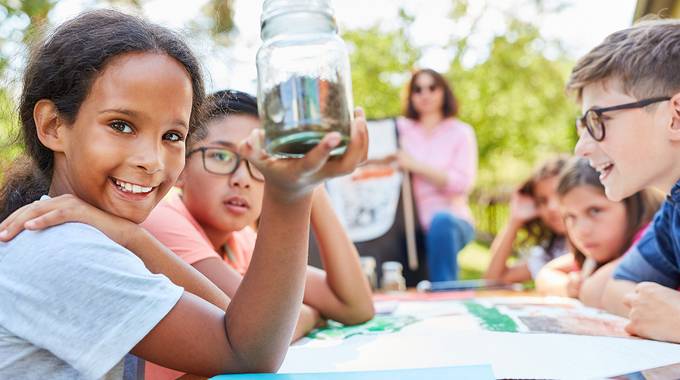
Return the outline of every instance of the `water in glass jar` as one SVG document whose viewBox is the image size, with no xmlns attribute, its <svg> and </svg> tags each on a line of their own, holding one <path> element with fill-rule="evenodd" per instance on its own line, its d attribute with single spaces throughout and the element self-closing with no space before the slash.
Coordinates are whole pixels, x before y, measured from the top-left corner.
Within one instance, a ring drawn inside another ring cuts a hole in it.
<svg viewBox="0 0 680 380">
<path fill-rule="evenodd" d="M 265 92 L 264 102 L 265 112 L 264 124 L 267 150 L 273 155 L 287 157 L 300 157 L 316 146 L 327 133 L 337 130 L 342 136 L 342 141 L 331 153 L 331 155 L 341 155 L 346 149 L 350 129 L 351 117 L 344 83 L 311 76 L 304 76 L 294 75 Z"/>
</svg>

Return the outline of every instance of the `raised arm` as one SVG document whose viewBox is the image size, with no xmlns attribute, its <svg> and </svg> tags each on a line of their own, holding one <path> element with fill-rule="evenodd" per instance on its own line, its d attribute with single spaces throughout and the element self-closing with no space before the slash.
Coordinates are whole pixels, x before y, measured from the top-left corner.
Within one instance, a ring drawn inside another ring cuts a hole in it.
<svg viewBox="0 0 680 380">
<path fill-rule="evenodd" d="M 519 263 L 510 267 L 507 262 L 513 251 L 513 246 L 518 232 L 522 225 L 510 222 L 505 226 L 494 240 L 490 248 L 491 256 L 491 261 L 483 278 L 490 280 L 496 280 L 505 283 L 510 283 L 523 282 L 531 279 L 531 274 L 526 263 Z"/>
<path fill-rule="evenodd" d="M 356 324 L 365 322 L 374 317 L 374 311 L 370 286 L 361 269 L 358 252 L 333 210 L 329 196 L 324 188 L 320 186 L 315 191 L 311 216 L 311 223 L 318 241 L 321 260 L 325 271 L 312 267 L 308 267 L 305 289 L 304 303 L 318 310 L 323 317 L 332 319 L 345 324 Z"/>
<path fill-rule="evenodd" d="M 531 273 L 526 263 L 520 263 L 511 267 L 508 266 L 507 261 L 512 253 L 515 240 L 518 232 L 522 227 L 526 223 L 537 216 L 535 203 L 532 198 L 515 191 L 511 197 L 510 206 L 510 216 L 509 221 L 492 243 L 490 250 L 492 258 L 484 277 L 490 280 L 497 280 L 506 283 L 510 283 L 527 281 L 531 279 Z"/>
</svg>

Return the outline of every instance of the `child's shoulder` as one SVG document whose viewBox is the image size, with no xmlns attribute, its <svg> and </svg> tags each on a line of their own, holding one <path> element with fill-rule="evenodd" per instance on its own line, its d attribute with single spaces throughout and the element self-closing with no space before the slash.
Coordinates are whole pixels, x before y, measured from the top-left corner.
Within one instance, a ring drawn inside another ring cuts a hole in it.
<svg viewBox="0 0 680 380">
<path fill-rule="evenodd" d="M 163 243 L 168 245 L 167 239 L 174 240 L 175 238 L 182 239 L 194 238 L 207 239 L 200 225 L 191 214 L 182 201 L 178 194 L 171 194 L 161 201 L 152 211 L 145 221 L 140 225 Z"/>
<path fill-rule="evenodd" d="M 106 257 L 113 253 L 133 254 L 110 239 L 102 232 L 88 224 L 69 222 L 38 231 L 23 231 L 10 241 L 5 243 L 0 243 L 0 263 L 5 267 L 11 266 L 13 262 L 19 266 L 23 266 L 35 261 L 47 264 L 52 263 L 56 265 L 64 260 L 71 261 L 79 261 L 83 264 L 88 261 L 99 261 L 104 256 L 106 261 L 115 259 Z"/>
<path fill-rule="evenodd" d="M 94 227 L 87 224 L 76 222 L 68 222 L 37 231 L 25 230 L 21 232 L 13 239 L 5 243 L 0 243 L 0 250 L 4 249 L 10 249 L 15 246 L 22 246 L 28 244 L 36 248 L 42 247 L 57 246 L 75 244 L 85 244 L 92 241 L 110 240 L 105 234 Z"/>
</svg>

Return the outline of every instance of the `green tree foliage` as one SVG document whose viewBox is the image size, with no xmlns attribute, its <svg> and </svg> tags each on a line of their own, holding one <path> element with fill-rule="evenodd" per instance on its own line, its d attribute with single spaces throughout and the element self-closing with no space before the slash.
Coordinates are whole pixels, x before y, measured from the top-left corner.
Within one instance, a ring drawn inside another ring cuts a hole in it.
<svg viewBox="0 0 680 380">
<path fill-rule="evenodd" d="M 234 16 L 234 7 L 233 0 L 210 0 L 204 7 L 203 12 L 210 17 L 210 32 L 212 37 L 219 43 L 223 44 L 227 44 L 231 41 L 229 39 L 230 33 L 235 27 L 233 16 Z"/>
<path fill-rule="evenodd" d="M 487 56 L 469 67 L 461 63 L 467 52 L 469 39 L 474 36 L 476 20 L 472 22 L 473 27 L 466 37 L 451 40 L 448 47 L 454 53 L 450 68 L 444 74 L 449 80 L 461 104 L 460 118 L 473 126 L 477 134 L 480 161 L 477 187 L 487 193 L 503 192 L 527 176 L 538 161 L 557 153 L 570 151 L 576 139 L 573 123 L 576 110 L 564 92 L 565 79 L 572 64 L 556 43 L 543 39 L 536 26 L 505 13 L 507 27 L 504 34 L 493 37 Z M 401 94 L 422 52 L 411 45 L 405 31 L 413 19 L 401 11 L 402 27 L 395 31 L 382 32 L 377 26 L 368 29 L 347 31 L 343 36 L 350 46 L 355 104 L 365 106 L 368 117 L 375 118 L 398 116 L 401 112 Z M 455 1 L 450 17 L 455 21 L 468 13 L 467 1 Z"/>
<path fill-rule="evenodd" d="M 479 148 L 480 170 L 479 184 L 488 188 L 516 182 L 529 173 L 535 162 L 558 152 L 569 152 L 575 143 L 574 117 L 576 113 L 575 107 L 565 95 L 564 88 L 570 62 L 562 56 L 555 59 L 547 58 L 541 48 L 546 45 L 535 26 L 515 20 L 510 24 L 506 34 L 495 37 L 492 43 L 488 59 L 470 68 L 463 67 L 459 60 L 454 60 L 447 75 L 461 101 L 461 118 L 475 127 Z"/>
<path fill-rule="evenodd" d="M 14 110 L 14 103 L 6 90 L 0 88 L 0 183 L 2 182 L 3 174 L 13 159 L 20 153 L 20 147 L 16 140 L 17 136 L 16 130 L 17 126 L 16 118 Z"/>
<path fill-rule="evenodd" d="M 351 30 L 344 33 L 343 38 L 347 42 L 350 53 L 350 61 L 352 69 L 352 84 L 356 105 L 364 107 L 368 118 L 381 118 L 395 116 L 400 114 L 401 105 L 400 101 L 402 82 L 409 77 L 409 70 L 415 63 L 419 57 L 420 52 L 412 47 L 402 29 L 396 31 L 384 32 L 375 26 L 365 30 Z"/>
<path fill-rule="evenodd" d="M 21 32 L 23 42 L 28 43 L 41 34 L 48 22 L 48 18 L 49 12 L 53 9 L 56 4 L 57 0 L 24 0 L 18 1 L 4 0 L 0 0 L 0 10 L 4 11 L 0 15 L 5 22 L 13 18 L 25 18 L 29 20 L 26 26 Z"/>
<path fill-rule="evenodd" d="M 6 35 L 0 35 L 0 82 L 3 84 L 10 57 L 3 53 L 6 46 L 11 44 L 28 47 L 33 40 L 40 37 L 48 24 L 48 17 L 50 12 L 56 4 L 56 0 L 24 0 L 20 1 L 0 0 L 0 23 L 15 23 L 24 25 L 23 29 L 16 30 Z M 0 90 L 0 181 L 2 181 L 3 174 L 11 162 L 19 153 L 21 149 L 17 141 L 17 127 L 16 106 L 9 90 L 5 85 Z"/>
<path fill-rule="evenodd" d="M 478 188 L 491 192 L 514 185 L 529 173 L 536 162 L 556 152 L 569 151 L 575 142 L 573 118 L 577 111 L 564 94 L 564 82 L 571 64 L 556 44 L 543 38 L 535 26 L 506 12 L 503 17 L 506 26 L 504 33 L 496 36 L 490 42 L 487 53 L 473 64 L 462 64 L 469 50 L 469 43 L 476 35 L 476 19 L 471 24 L 470 32 L 461 38 L 452 38 L 447 47 L 453 54 L 450 68 L 444 73 L 452 85 L 461 103 L 461 118 L 476 129 L 480 154 L 480 166 Z M 411 43 L 408 32 L 415 18 L 402 10 L 398 27 L 388 30 L 375 26 L 365 29 L 344 31 L 343 37 L 349 46 L 355 103 L 364 107 L 369 118 L 395 117 L 401 113 L 403 88 L 424 51 Z M 0 0 L 0 23 L 19 20 L 24 27 L 11 35 L 0 35 L 0 79 L 8 58 L 2 54 L 3 43 L 25 44 L 37 36 L 47 22 L 57 0 Z M 228 44 L 230 33 L 233 29 L 233 0 L 210 0 L 205 4 L 204 12 L 206 19 L 201 31 L 211 36 L 220 45 Z M 10 96 L 4 89 L 0 94 L 0 158 L 4 163 L 19 150 L 8 147 L 14 105 Z M 471 13 L 469 2 L 465 0 L 454 0 L 450 16 L 456 23 Z M 100 0 L 111 5 L 125 5 L 138 8 L 143 6 L 144 0 Z M 537 1 L 531 2 L 539 12 L 556 11 Z"/>
</svg>

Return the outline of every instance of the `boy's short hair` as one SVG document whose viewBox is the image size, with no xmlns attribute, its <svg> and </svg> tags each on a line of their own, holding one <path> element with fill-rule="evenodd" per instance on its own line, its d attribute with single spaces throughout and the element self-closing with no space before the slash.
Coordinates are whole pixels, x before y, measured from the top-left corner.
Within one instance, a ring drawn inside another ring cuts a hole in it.
<svg viewBox="0 0 680 380">
<path fill-rule="evenodd" d="M 680 90 L 680 20 L 645 20 L 630 28 L 616 32 L 606 37 L 604 41 L 580 59 L 574 67 L 567 84 L 567 90 L 580 101 L 583 88 L 590 84 L 612 78 L 621 80 L 624 92 L 639 99 L 657 96 L 671 96 Z"/>
</svg>

